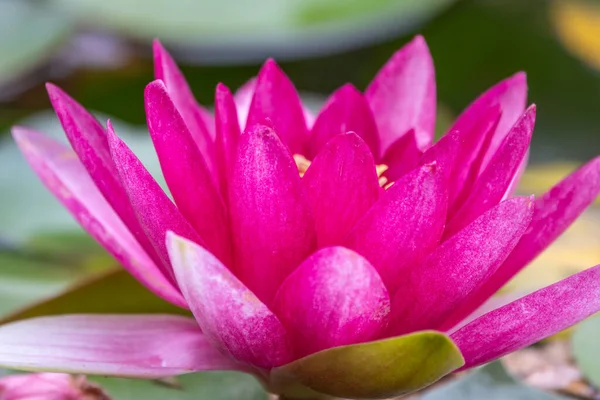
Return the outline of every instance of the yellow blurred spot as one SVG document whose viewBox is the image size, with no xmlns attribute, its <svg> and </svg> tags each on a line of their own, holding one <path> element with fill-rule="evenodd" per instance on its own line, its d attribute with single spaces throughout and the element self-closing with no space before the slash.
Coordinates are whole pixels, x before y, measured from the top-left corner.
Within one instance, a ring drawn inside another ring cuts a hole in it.
<svg viewBox="0 0 600 400">
<path fill-rule="evenodd" d="M 299 173 L 302 178 L 309 167 L 311 163 L 311 161 L 306 158 L 302 155 L 298 154 L 294 154 L 293 157 L 299 172 Z"/>
</svg>

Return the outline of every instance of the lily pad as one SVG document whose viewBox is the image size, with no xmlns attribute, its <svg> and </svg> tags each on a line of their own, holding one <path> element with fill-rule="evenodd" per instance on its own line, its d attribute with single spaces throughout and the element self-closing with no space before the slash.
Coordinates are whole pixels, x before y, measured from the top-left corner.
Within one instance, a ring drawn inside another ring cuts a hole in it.
<svg viewBox="0 0 600 400">
<path fill-rule="evenodd" d="M 572 347 L 574 357 L 584 375 L 596 386 L 600 386 L 600 343 L 598 339 L 600 336 L 600 316 L 595 316 L 584 321 L 578 326 L 572 338 Z"/>
</svg>

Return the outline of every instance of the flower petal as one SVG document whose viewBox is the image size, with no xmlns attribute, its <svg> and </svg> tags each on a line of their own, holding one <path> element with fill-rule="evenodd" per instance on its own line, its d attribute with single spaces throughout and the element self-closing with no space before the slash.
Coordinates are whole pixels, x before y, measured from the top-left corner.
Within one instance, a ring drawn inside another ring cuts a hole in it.
<svg viewBox="0 0 600 400">
<path fill-rule="evenodd" d="M 360 92 L 352 84 L 346 84 L 332 94 L 318 116 L 312 128 L 307 156 L 309 159 L 313 159 L 325 146 L 328 141 L 339 134 L 346 133 L 352 131 L 356 133 L 366 142 L 375 158 L 380 159 L 379 139 L 376 124 L 371 110 L 366 100 Z"/>
<path fill-rule="evenodd" d="M 210 253 L 194 243 L 169 232 L 167 236 L 167 245 L 177 280 L 187 301 L 205 335 L 219 348 L 225 351 L 239 361 L 263 368 L 270 368 L 289 362 L 291 355 L 287 334 L 284 327 L 274 314 L 241 282 L 221 263 Z"/>
<path fill-rule="evenodd" d="M 425 165 L 404 176 L 392 186 L 385 193 L 356 225 L 347 237 L 346 245 L 367 258 L 380 274 L 391 295 L 408 269 L 429 253 L 438 243 L 442 233 L 445 219 L 447 195 L 443 179 L 435 165 Z"/>
<path fill-rule="evenodd" d="M 531 198 L 514 198 L 498 205 L 484 214 L 439 247 L 419 265 L 414 265 L 410 272 L 402 277 L 392 304 L 392 316 L 389 335 L 393 336 L 423 329 L 437 329 L 453 310 L 464 302 L 468 302 L 471 294 L 492 275 L 516 245 L 530 223 L 533 212 L 533 203 Z"/>
<path fill-rule="evenodd" d="M 448 223 L 444 237 L 448 238 L 460 230 L 484 212 L 500 202 L 518 171 L 528 149 L 535 122 L 536 108 L 532 105 L 511 130 L 486 168 L 478 178 L 469 197 L 458 211 Z"/>
<path fill-rule="evenodd" d="M 240 365 L 223 355 L 209 344 L 194 319 L 169 315 L 65 315 L 24 320 L 0 326 L 0 365 L 7 368 L 34 371 L 53 371 L 126 377 L 157 378 L 203 370 L 240 370 Z"/>
<path fill-rule="evenodd" d="M 170 230 L 199 243 L 203 243 L 202 240 L 153 178 L 140 161 L 120 138 L 118 138 L 109 121 L 108 126 L 108 136 L 111 153 L 122 183 L 127 193 L 132 206 L 142 227 L 162 260 L 163 273 L 174 281 L 173 271 L 170 266 L 165 241 L 166 232 Z"/>
<path fill-rule="evenodd" d="M 388 182 L 394 182 L 416 167 L 423 153 L 418 147 L 414 133 L 414 129 L 399 138 L 391 145 L 387 149 L 382 159 L 382 163 L 388 167 L 383 173 L 382 176 L 386 178 Z"/>
<path fill-rule="evenodd" d="M 238 112 L 238 117 L 239 125 L 243 131 L 247 125 L 247 121 L 250 108 L 252 101 L 256 88 L 257 81 L 257 77 L 253 77 L 245 83 L 235 92 L 234 99 L 236 107 Z"/>
<path fill-rule="evenodd" d="M 377 123 L 383 152 L 400 137 L 413 129 L 419 149 L 424 149 L 430 145 L 434 136 L 436 109 L 436 94 L 434 65 L 427 44 L 422 36 L 418 36 L 392 56 L 375 77 L 366 90 L 365 95 L 371 107 Z"/>
<path fill-rule="evenodd" d="M 40 133 L 25 128 L 15 127 L 12 132 L 15 140 L 29 163 L 45 185 L 71 213 L 81 226 L 111 254 L 134 277 L 154 293 L 164 299 L 179 306 L 186 307 L 184 299 L 178 291 L 165 277 L 161 271 L 148 256 L 101 194 L 72 150 Z"/>
<path fill-rule="evenodd" d="M 600 266 L 596 266 L 567 278 L 557 283 L 532 293 L 502 307 L 481 316 L 454 333 L 451 337 L 459 347 L 466 361 L 464 369 L 483 364 L 526 346 L 530 345 L 569 327 L 584 319 L 600 310 Z"/>
<path fill-rule="evenodd" d="M 303 182 L 314 214 L 317 237 L 319 247 L 341 244 L 348 233 L 358 220 L 362 217 L 378 198 L 380 190 L 376 169 L 372 154 L 363 140 L 356 133 L 340 134 L 331 140 L 313 161 L 303 177 Z"/>
<path fill-rule="evenodd" d="M 224 85 L 220 83 L 217 86 L 215 96 L 215 114 L 216 136 L 216 159 L 219 172 L 220 187 L 226 202 L 228 199 L 228 190 L 230 171 L 234 162 L 237 152 L 237 144 L 241 133 L 234 99 L 229 89 Z"/>
<path fill-rule="evenodd" d="M 240 137 L 238 151 L 231 178 L 229 201 L 235 250 L 236 274 L 264 303 L 269 304 L 282 281 L 294 269 L 314 250 L 316 243 L 314 220 L 296 165 L 291 155 L 273 130 L 264 126 L 258 125 Z"/>
<path fill-rule="evenodd" d="M 327 348 L 364 342 L 375 338 L 387 325 L 387 319 L 390 308 L 390 301 L 388 293 L 377 272 L 367 260 L 351 250 L 340 247 L 329 247 L 316 252 L 306 260 L 283 282 L 276 295 L 273 305 L 273 309 L 289 332 L 297 352 L 296 357 L 304 356 Z"/>
<path fill-rule="evenodd" d="M 154 81 L 147 86 L 145 92 L 145 105 L 149 132 L 157 152 L 164 176 L 174 199 L 180 211 L 195 229 L 203 240 L 209 250 L 227 265 L 232 265 L 232 256 L 228 215 L 221 195 L 214 183 L 214 179 L 207 167 L 184 122 L 169 95 L 162 81 Z"/>
</svg>

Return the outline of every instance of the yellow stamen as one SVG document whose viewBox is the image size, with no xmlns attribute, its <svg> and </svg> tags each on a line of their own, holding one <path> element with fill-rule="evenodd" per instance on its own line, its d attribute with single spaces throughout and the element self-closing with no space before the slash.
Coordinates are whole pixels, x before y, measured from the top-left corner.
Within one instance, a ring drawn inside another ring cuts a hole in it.
<svg viewBox="0 0 600 400">
<path fill-rule="evenodd" d="M 301 178 L 302 178 L 309 167 L 311 163 L 311 161 L 306 158 L 302 155 L 298 154 L 294 154 L 293 157 L 298 169 Z"/>
</svg>

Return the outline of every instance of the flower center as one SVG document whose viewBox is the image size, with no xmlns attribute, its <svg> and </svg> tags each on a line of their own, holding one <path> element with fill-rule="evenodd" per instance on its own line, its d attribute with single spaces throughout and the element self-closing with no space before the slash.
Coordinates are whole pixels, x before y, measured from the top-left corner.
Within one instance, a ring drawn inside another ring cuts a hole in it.
<svg viewBox="0 0 600 400">
<path fill-rule="evenodd" d="M 307 159 L 307 158 L 300 154 L 294 154 L 293 157 L 299 172 L 300 177 L 303 177 L 310 165 L 311 165 L 311 161 Z M 382 175 L 388 168 L 388 166 L 384 164 L 376 165 L 376 170 L 379 181 L 380 186 L 386 189 L 394 183 L 389 183 L 388 179 Z"/>
</svg>

